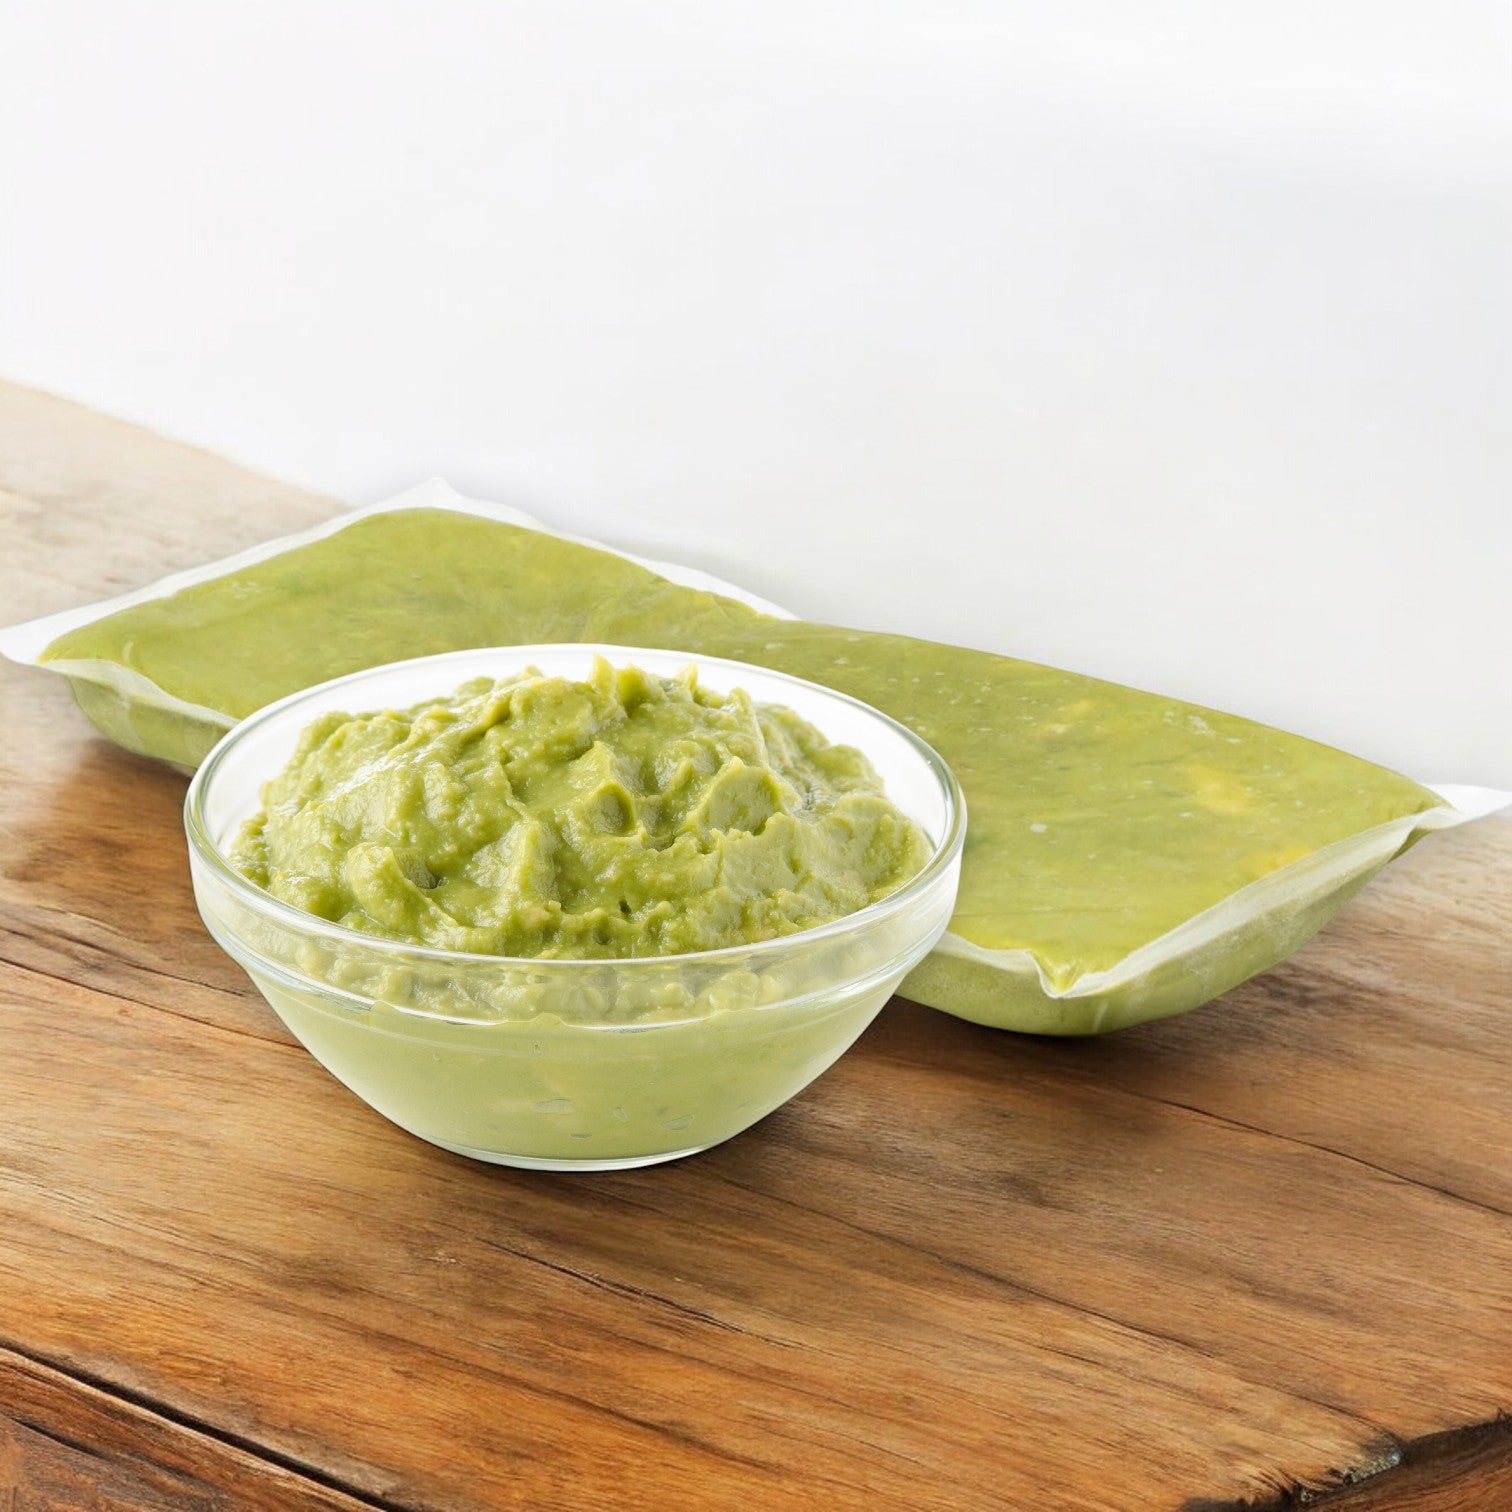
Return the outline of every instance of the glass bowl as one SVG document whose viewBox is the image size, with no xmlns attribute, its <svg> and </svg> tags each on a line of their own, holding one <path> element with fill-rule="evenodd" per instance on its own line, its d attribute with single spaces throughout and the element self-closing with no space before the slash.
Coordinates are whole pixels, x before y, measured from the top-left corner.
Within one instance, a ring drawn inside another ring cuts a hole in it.
<svg viewBox="0 0 1512 1512">
<path fill-rule="evenodd" d="M 632 1167 L 692 1154 L 737 1134 L 795 1095 L 847 1050 L 947 926 L 956 897 L 965 824 L 964 798 L 954 775 L 933 749 L 893 719 L 843 694 L 753 665 L 659 649 L 574 644 L 473 649 L 385 665 L 327 682 L 268 706 L 237 725 L 213 749 L 189 785 L 185 816 L 195 897 L 210 934 L 240 963 L 289 1029 L 328 1071 L 385 1117 L 417 1136 L 460 1154 L 510 1166 L 587 1170 Z M 721 692 L 741 686 L 758 702 L 785 704 L 835 741 L 858 747 L 872 761 L 892 801 L 918 822 L 934 846 L 924 869 L 887 898 L 832 923 L 754 944 L 684 955 L 590 961 L 486 956 L 394 942 L 323 920 L 272 897 L 233 868 L 223 849 L 261 804 L 261 786 L 284 767 L 304 726 L 324 712 L 399 708 L 447 695 L 471 677 L 503 677 L 533 665 L 546 674 L 584 679 L 596 654 L 667 677 L 694 662 L 702 683 Z"/>
</svg>

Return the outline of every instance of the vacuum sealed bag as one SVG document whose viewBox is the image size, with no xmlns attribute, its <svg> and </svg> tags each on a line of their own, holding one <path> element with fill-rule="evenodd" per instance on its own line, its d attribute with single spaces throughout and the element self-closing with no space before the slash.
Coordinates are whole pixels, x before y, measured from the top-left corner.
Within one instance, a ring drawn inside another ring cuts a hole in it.
<svg viewBox="0 0 1512 1512">
<path fill-rule="evenodd" d="M 1283 959 L 1323 925 L 1382 865 L 1427 831 L 1454 825 L 1501 807 L 1509 796 L 1475 788 L 1430 788 L 1358 758 L 1242 718 L 1016 659 L 926 641 L 805 622 L 710 576 L 556 534 L 514 510 L 465 499 L 435 482 L 392 500 L 117 599 L 0 631 L 0 653 L 63 673 L 99 730 L 126 748 L 191 769 L 236 720 L 297 689 L 380 663 L 476 646 L 582 641 L 665 648 L 756 663 L 839 689 L 886 711 L 932 743 L 954 768 L 967 794 L 969 825 L 957 911 L 937 950 L 904 982 L 906 996 L 976 1022 L 1030 1032 L 1085 1035 L 1186 1011 Z"/>
</svg>

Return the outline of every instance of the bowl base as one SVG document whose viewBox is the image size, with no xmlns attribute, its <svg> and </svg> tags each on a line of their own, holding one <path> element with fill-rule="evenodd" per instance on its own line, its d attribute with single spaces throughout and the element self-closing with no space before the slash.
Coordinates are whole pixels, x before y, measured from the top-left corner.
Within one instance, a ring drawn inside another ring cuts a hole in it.
<svg viewBox="0 0 1512 1512">
<path fill-rule="evenodd" d="M 712 1147 L 710 1143 L 654 1154 L 605 1159 L 601 1158 L 567 1159 L 543 1158 L 495 1152 L 435 1139 L 426 1139 L 430 1143 L 456 1154 L 486 1163 L 531 1170 L 592 1173 L 633 1169 L 685 1158 Z"/>
</svg>

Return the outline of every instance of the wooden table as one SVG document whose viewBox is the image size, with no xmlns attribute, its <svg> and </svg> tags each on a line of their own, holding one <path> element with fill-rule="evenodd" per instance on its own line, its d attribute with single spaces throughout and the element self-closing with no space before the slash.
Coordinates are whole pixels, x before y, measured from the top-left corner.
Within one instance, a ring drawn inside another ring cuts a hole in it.
<svg viewBox="0 0 1512 1512">
<path fill-rule="evenodd" d="M 179 823 L 184 779 L 95 739 L 58 678 L 7 666 L 0 675 L 0 1509 L 89 1508 L 1200 1508 L 1297 1505 L 1298 1490 L 1361 1482 L 1322 1501 L 1339 1508 L 1512 1508 L 1512 1339 L 1512 824 L 1496 819 L 1419 846 L 1289 964 L 1194 1015 L 1094 1042 L 1027 1040 L 896 1002 L 831 1074 L 747 1135 L 681 1165 L 610 1175 L 563 1177 L 484 1167 L 424 1145 L 371 1114 L 299 1049 L 197 920 Z M 37 393 L 0 385 L 0 611 L 15 619 L 118 590 L 330 513 L 334 504 Z"/>
</svg>

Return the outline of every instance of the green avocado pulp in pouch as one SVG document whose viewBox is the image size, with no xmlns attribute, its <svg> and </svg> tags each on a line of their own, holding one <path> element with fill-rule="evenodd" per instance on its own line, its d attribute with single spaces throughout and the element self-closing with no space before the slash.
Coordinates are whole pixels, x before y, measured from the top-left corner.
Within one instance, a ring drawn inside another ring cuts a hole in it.
<svg viewBox="0 0 1512 1512">
<path fill-rule="evenodd" d="M 421 507 L 368 515 L 328 536 L 69 631 L 46 648 L 43 662 L 63 662 L 86 713 L 120 744 L 187 765 L 198 763 L 232 720 L 299 689 L 380 663 L 471 647 L 570 641 L 660 647 L 757 663 L 841 690 L 889 713 L 934 745 L 954 769 L 967 794 L 969 824 L 957 910 L 942 946 L 904 983 L 907 996 L 981 1022 L 1036 1032 L 1091 1033 L 1191 1008 L 1280 959 L 1317 930 L 1412 831 L 1366 867 L 1334 873 L 1307 887 L 1308 860 L 1382 825 L 1444 807 L 1435 794 L 1402 776 L 1334 749 L 1233 716 L 1016 659 L 926 641 L 771 617 L 726 596 L 678 585 L 614 553 L 461 511 Z M 1118 974 L 1119 964 L 1283 866 L 1301 880 L 1279 903 L 1204 932 L 1182 951 L 1156 951 L 1147 969 Z M 136 673 L 176 702 L 133 697 L 130 679 L 104 680 L 100 664 Z"/>
</svg>

